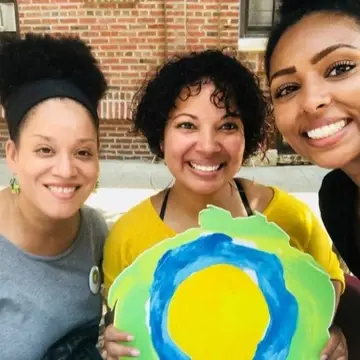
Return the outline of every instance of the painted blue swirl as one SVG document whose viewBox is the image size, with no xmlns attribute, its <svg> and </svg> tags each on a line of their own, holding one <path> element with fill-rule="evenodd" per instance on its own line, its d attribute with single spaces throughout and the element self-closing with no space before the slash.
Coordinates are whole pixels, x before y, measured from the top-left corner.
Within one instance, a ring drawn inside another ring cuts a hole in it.
<svg viewBox="0 0 360 360">
<path fill-rule="evenodd" d="M 267 302 L 270 316 L 270 322 L 263 339 L 258 345 L 254 360 L 267 360 L 272 359 L 285 360 L 288 356 L 292 339 L 296 329 L 298 314 L 298 305 L 296 299 L 286 288 L 283 275 L 283 267 L 277 256 L 257 249 L 247 247 L 234 243 L 231 237 L 224 234 L 215 233 L 199 237 L 196 241 L 188 243 L 166 252 L 159 261 L 154 274 L 153 282 L 150 288 L 150 318 L 149 323 L 153 345 L 161 360 L 190 360 L 189 356 L 178 347 L 170 337 L 167 326 L 168 322 L 168 311 L 171 300 L 178 286 L 192 274 L 213 265 L 220 264 L 226 264 L 235 266 L 243 270 L 252 270 L 257 275 L 258 285 Z"/>
</svg>

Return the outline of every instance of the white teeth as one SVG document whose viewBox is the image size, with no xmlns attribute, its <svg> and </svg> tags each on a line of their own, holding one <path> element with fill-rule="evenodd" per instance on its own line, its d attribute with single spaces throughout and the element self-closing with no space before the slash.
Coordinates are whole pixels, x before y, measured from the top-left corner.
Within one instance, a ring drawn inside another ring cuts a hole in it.
<svg viewBox="0 0 360 360">
<path fill-rule="evenodd" d="M 307 132 L 308 137 L 314 139 L 320 139 L 324 138 L 329 137 L 335 134 L 346 126 L 347 122 L 346 120 L 341 120 L 335 123 L 311 130 Z"/>
<path fill-rule="evenodd" d="M 61 187 L 53 186 L 49 186 L 49 189 L 54 192 L 59 193 L 71 193 L 75 191 L 75 187 Z"/>
<path fill-rule="evenodd" d="M 208 172 L 212 172 L 216 171 L 220 168 L 221 164 L 212 166 L 208 166 L 200 165 L 190 162 L 191 166 L 195 169 L 199 171 Z"/>
</svg>

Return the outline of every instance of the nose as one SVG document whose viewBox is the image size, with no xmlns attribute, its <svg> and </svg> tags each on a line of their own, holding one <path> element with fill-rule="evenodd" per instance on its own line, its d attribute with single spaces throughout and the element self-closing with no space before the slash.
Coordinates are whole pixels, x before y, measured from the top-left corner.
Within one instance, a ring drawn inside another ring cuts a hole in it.
<svg viewBox="0 0 360 360">
<path fill-rule="evenodd" d="M 316 113 L 329 106 L 331 102 L 331 95 L 328 90 L 325 84 L 320 82 L 316 82 L 314 79 L 310 81 L 304 87 L 303 95 L 301 99 L 301 105 L 302 109 L 305 113 L 312 114 Z"/>
<path fill-rule="evenodd" d="M 60 177 L 65 178 L 71 178 L 77 175 L 77 168 L 75 163 L 75 159 L 68 155 L 62 155 L 58 157 L 57 156 L 56 162 L 53 167 L 53 174 Z"/>
<path fill-rule="evenodd" d="M 220 143 L 217 135 L 213 130 L 207 129 L 205 129 L 199 133 L 199 135 L 197 143 L 197 150 L 202 153 L 206 155 L 210 155 L 217 152 L 221 149 Z"/>
</svg>

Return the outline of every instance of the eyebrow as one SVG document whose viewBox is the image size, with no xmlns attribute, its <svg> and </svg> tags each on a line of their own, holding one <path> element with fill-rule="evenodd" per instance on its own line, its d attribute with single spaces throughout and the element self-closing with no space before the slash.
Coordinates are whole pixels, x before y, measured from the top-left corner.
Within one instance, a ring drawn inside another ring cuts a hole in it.
<svg viewBox="0 0 360 360">
<path fill-rule="evenodd" d="M 195 120 L 198 120 L 198 117 L 192 114 L 186 113 L 180 113 L 172 117 L 172 120 L 174 120 L 179 117 L 182 116 L 186 116 L 191 118 Z"/>
<path fill-rule="evenodd" d="M 343 48 L 357 49 L 357 48 L 351 45 L 343 43 L 338 43 L 340 44 L 335 44 L 328 47 L 322 50 L 318 53 L 313 56 L 310 60 L 310 64 L 314 65 L 331 53 L 338 49 Z M 276 72 L 271 76 L 269 84 L 271 85 L 272 81 L 276 78 L 281 76 L 294 74 L 297 71 L 295 66 L 290 66 L 292 67 L 285 68 L 280 70 Z"/>
<path fill-rule="evenodd" d="M 313 56 L 310 61 L 311 64 L 314 65 L 324 58 L 325 57 L 334 51 L 340 48 L 346 48 L 355 49 L 357 48 L 353 46 L 348 44 L 340 43 L 339 44 L 335 44 L 324 49 L 318 53 Z"/>
<path fill-rule="evenodd" d="M 32 136 L 37 137 L 38 137 L 48 142 L 51 142 L 55 140 L 54 138 L 47 136 L 39 134 L 35 134 Z M 95 142 L 97 141 L 91 138 L 81 138 L 77 140 L 80 143 L 93 142 L 97 143 Z"/>
<path fill-rule="evenodd" d="M 179 117 L 181 116 L 185 116 L 189 117 L 194 120 L 199 120 L 199 118 L 195 115 L 187 113 L 180 113 L 171 118 L 173 120 L 174 120 Z M 225 114 L 221 119 L 223 120 L 229 117 L 229 114 Z"/>
</svg>

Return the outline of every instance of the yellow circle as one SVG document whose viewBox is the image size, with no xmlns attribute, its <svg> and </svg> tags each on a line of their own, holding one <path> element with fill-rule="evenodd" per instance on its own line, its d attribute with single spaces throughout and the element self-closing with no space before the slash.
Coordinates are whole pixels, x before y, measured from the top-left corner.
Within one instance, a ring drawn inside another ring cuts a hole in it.
<svg viewBox="0 0 360 360">
<path fill-rule="evenodd" d="M 247 273 L 234 266 L 221 264 L 212 266 L 191 275 L 178 287 L 169 305 L 168 320 L 168 328 L 170 336 L 177 346 L 193 360 L 209 360 L 232 359 L 253 360 L 257 346 L 262 339 L 270 320 L 268 308 L 265 298 L 255 282 Z"/>
</svg>

